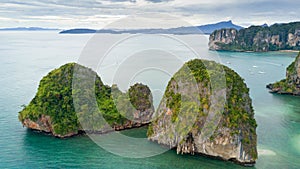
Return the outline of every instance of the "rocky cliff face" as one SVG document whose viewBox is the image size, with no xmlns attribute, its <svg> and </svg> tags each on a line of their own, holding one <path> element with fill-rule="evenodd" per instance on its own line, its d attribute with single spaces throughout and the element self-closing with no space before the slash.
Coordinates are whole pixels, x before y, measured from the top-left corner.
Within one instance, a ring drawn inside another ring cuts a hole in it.
<svg viewBox="0 0 300 169">
<path fill-rule="evenodd" d="M 238 31 L 234 29 L 224 29 L 218 30 L 214 32 L 210 35 L 209 42 L 209 50 L 217 50 L 240 51 L 250 51 L 261 52 L 281 50 L 300 50 L 300 22 L 293 22 L 295 23 L 283 24 L 276 24 L 269 27 L 263 26 L 252 26 L 248 28 L 242 29 Z"/>
<path fill-rule="evenodd" d="M 292 64 L 288 66 L 286 73 L 286 79 L 284 79 L 276 83 L 267 85 L 267 88 L 269 88 L 271 93 L 287 94 L 292 95 L 300 95 L 300 52 Z"/>
<path fill-rule="evenodd" d="M 56 137 L 65 138 L 65 137 L 69 137 L 79 134 L 77 133 L 82 133 L 78 130 L 79 131 L 74 131 L 67 133 L 63 135 L 56 133 L 53 129 L 53 123 L 51 121 L 51 117 L 46 115 L 43 115 L 42 113 L 41 117 L 34 121 L 29 118 L 24 119 L 22 123 L 23 125 L 24 126 L 30 129 L 39 131 L 51 134 Z"/>
<path fill-rule="evenodd" d="M 215 62 L 198 60 L 196 59 L 185 64 L 174 76 L 169 82 L 165 93 L 156 113 L 156 118 L 149 127 L 148 132 L 149 139 L 172 148 L 176 148 L 178 153 L 186 153 L 193 154 L 197 153 L 220 158 L 226 160 L 231 160 L 246 165 L 253 165 L 257 157 L 257 151 L 256 146 L 257 142 L 256 129 L 256 122 L 254 118 L 254 114 L 248 88 L 246 86 L 241 77 L 232 70 Z M 223 69 L 225 73 L 224 78 L 219 74 Z M 215 85 L 211 85 L 212 80 Z"/>
<path fill-rule="evenodd" d="M 127 93 L 120 92 L 115 84 L 112 88 L 103 84 L 99 76 L 92 70 L 74 63 L 70 63 L 52 71 L 40 81 L 39 87 L 36 95 L 32 100 L 19 114 L 19 119 L 25 127 L 49 133 L 57 137 L 69 137 L 83 132 L 100 133 L 104 133 L 116 130 L 120 130 L 137 127 L 148 124 L 152 117 L 154 110 L 152 103 L 152 97 L 150 89 L 145 85 L 141 84 L 137 84 L 131 87 Z M 76 84 L 72 84 L 73 78 L 79 78 L 82 83 Z M 90 79 L 95 79 L 93 84 L 86 83 Z M 116 90 L 114 97 L 112 95 L 112 90 Z M 74 76 L 75 68 L 78 73 Z M 130 105 L 137 105 L 135 108 Z M 77 106 L 77 110 L 75 112 L 75 106 Z M 96 101 L 96 105 L 92 104 Z"/>
<path fill-rule="evenodd" d="M 228 44 L 235 43 L 236 39 L 236 36 L 238 32 L 236 29 L 220 29 L 222 30 L 215 31 L 210 35 L 209 40 L 209 49 L 214 50 L 222 50 L 222 49 L 221 45 L 219 45 L 220 43 L 224 44 Z"/>
<path fill-rule="evenodd" d="M 287 72 L 286 73 L 288 83 L 295 84 L 295 87 L 300 88 L 300 53 L 299 53 L 294 62 L 287 68 Z"/>
</svg>

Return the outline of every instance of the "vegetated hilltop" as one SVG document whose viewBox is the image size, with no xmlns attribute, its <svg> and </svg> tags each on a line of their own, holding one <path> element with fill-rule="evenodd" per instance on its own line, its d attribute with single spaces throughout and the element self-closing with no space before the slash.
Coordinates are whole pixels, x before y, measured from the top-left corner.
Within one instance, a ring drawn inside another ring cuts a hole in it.
<svg viewBox="0 0 300 169">
<path fill-rule="evenodd" d="M 177 148 L 177 153 L 189 153 L 191 154 L 198 153 L 220 158 L 226 160 L 231 160 L 246 165 L 253 165 L 257 157 L 257 143 L 256 128 L 257 126 L 253 111 L 251 98 L 249 96 L 249 90 L 241 77 L 235 72 L 227 67 L 212 61 L 207 61 L 196 59 L 186 63 L 173 77 L 169 82 L 164 94 L 163 98 L 156 112 L 156 118 L 149 127 L 148 132 L 149 139 L 172 148 Z"/>
<path fill-rule="evenodd" d="M 150 89 L 146 86 L 141 84 L 136 84 L 129 89 L 129 93 L 122 93 L 116 86 L 110 87 L 103 84 L 99 76 L 92 70 L 83 66 L 73 63 L 63 65 L 59 68 L 52 71 L 41 80 L 36 95 L 32 100 L 19 114 L 19 119 L 23 125 L 31 129 L 39 130 L 45 132 L 50 133 L 58 137 L 67 137 L 75 135 L 82 132 L 101 133 L 105 133 L 114 130 L 119 130 L 136 127 L 149 123 L 154 110 L 152 103 L 152 97 Z M 135 109 L 132 105 L 138 105 Z M 75 80 L 77 83 L 73 83 Z"/>
</svg>

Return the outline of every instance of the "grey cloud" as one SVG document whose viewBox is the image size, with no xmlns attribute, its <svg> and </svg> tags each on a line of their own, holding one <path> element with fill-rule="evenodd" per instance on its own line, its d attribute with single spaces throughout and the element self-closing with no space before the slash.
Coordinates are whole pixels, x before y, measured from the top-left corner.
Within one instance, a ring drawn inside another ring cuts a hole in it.
<svg viewBox="0 0 300 169">
<path fill-rule="evenodd" d="M 11 18 L 23 20 L 33 18 L 36 16 L 57 16 L 69 18 L 87 17 L 97 15 L 126 15 L 141 12 L 152 12 L 173 14 L 184 17 L 202 16 L 206 18 L 202 20 L 213 20 L 220 21 L 220 19 L 229 17 L 233 19 L 238 18 L 242 23 L 251 22 L 257 18 L 268 17 L 273 20 L 287 20 L 287 22 L 292 19 L 299 18 L 297 15 L 300 4 L 300 1 L 290 0 L 283 1 L 281 0 L 261 0 L 241 1 L 233 3 L 228 3 L 224 5 L 224 3 L 204 3 L 206 4 L 199 3 L 197 6 L 197 0 L 195 5 L 185 5 L 183 0 L 183 6 L 172 6 L 167 3 L 163 4 L 163 2 L 175 1 L 177 0 L 144 0 L 142 1 L 152 2 L 142 6 L 137 6 L 133 5 L 139 0 L 25 0 L 0 0 L 0 17 Z M 1 5 L 5 3 L 11 4 L 13 6 L 5 5 Z"/>
<path fill-rule="evenodd" d="M 69 17 L 76 16 L 87 16 L 98 15 L 102 14 L 115 15 L 119 14 L 118 10 L 126 8 L 123 4 L 108 5 L 104 5 L 100 2 L 95 0 L 87 0 L 83 1 L 75 0 L 66 1 L 62 0 L 29 0 L 25 2 L 18 0 L 5 0 L 0 2 L 0 11 L 12 11 L 7 13 L 5 17 L 20 18 L 24 19 L 28 16 L 45 16 L 49 15 L 54 16 L 71 16 Z M 14 6 L 1 6 L 1 3 L 7 3 L 11 4 L 20 5 L 20 7 Z"/>
<path fill-rule="evenodd" d="M 176 11 L 183 13 L 188 13 L 192 15 L 193 14 L 205 14 L 212 17 L 216 16 L 239 17 L 243 17 L 247 20 L 247 17 L 255 16 L 259 16 L 266 17 L 266 15 L 273 16 L 285 15 L 290 14 L 297 13 L 298 9 L 300 5 L 300 1 L 293 1 L 289 0 L 285 1 L 277 0 L 258 0 L 254 1 L 246 1 L 235 3 L 231 3 L 226 5 L 222 4 L 218 4 L 198 5 L 188 5 L 180 7 L 176 7 Z"/>
<path fill-rule="evenodd" d="M 104 1 L 117 2 L 129 2 L 136 3 L 136 0 L 106 0 Z"/>
<path fill-rule="evenodd" d="M 174 1 L 172 0 L 144 0 L 146 1 L 154 3 L 158 3 L 165 2 Z"/>
<path fill-rule="evenodd" d="M 61 0 L 30 0 L 23 2 L 25 1 L 19 0 L 3 0 L 5 1 L 1 1 L 0 4 L 3 3 L 7 3 L 21 5 L 30 6 L 34 7 L 35 6 L 41 7 L 42 6 L 46 7 L 57 6 L 73 7 L 88 8 L 101 7 L 102 3 L 98 1 L 94 0 L 85 0 L 81 1 L 77 0 L 67 0 L 69 1 Z"/>
</svg>

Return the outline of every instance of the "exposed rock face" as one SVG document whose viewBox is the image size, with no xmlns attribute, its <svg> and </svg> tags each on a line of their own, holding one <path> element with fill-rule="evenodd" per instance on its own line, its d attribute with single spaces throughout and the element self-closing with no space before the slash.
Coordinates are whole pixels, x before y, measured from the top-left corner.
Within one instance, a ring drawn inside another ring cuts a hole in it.
<svg viewBox="0 0 300 169">
<path fill-rule="evenodd" d="M 287 68 L 287 72 L 286 74 L 288 82 L 291 83 L 295 84 L 297 88 L 300 88 L 300 53 L 299 53 L 294 62 Z"/>
<path fill-rule="evenodd" d="M 188 153 L 192 154 L 197 153 L 220 158 L 226 160 L 231 160 L 244 165 L 253 165 L 257 157 L 257 148 L 256 123 L 248 89 L 240 76 L 232 70 L 226 67 L 211 61 L 202 61 L 196 59 L 185 64 L 174 76 L 170 81 L 156 113 L 156 118 L 149 127 L 148 132 L 148 138 L 153 141 L 171 148 L 177 148 L 177 153 Z M 224 79 L 219 74 L 222 70 L 226 73 Z M 212 80 L 216 84 L 214 88 L 210 83 Z M 195 83 L 191 82 L 194 76 Z"/>
<path fill-rule="evenodd" d="M 222 29 L 218 31 L 214 31 L 210 36 L 209 41 L 209 49 L 214 50 L 222 50 L 222 47 L 217 44 L 221 43 L 228 44 L 235 43 L 236 37 L 238 31 L 235 29 Z"/>
<path fill-rule="evenodd" d="M 30 120 L 32 119 L 27 118 L 22 122 L 23 126 L 24 126 L 30 129 L 40 131 L 47 133 L 49 133 L 56 137 L 60 137 L 62 138 L 66 137 L 70 137 L 78 134 L 78 131 L 70 132 L 66 134 L 63 135 L 55 133 L 53 130 L 52 124 L 50 116 L 42 115 L 41 116 L 41 117 L 35 121 Z"/>
<path fill-rule="evenodd" d="M 129 89 L 131 94 L 122 93 L 116 86 L 112 87 L 116 90 L 115 101 L 112 97 L 112 88 L 103 84 L 99 76 L 92 70 L 83 66 L 74 63 L 70 63 L 52 71 L 40 81 L 39 87 L 36 95 L 32 100 L 19 114 L 19 119 L 25 127 L 49 133 L 57 137 L 69 137 L 83 132 L 92 133 L 105 133 L 116 130 L 122 130 L 137 127 L 148 124 L 154 111 L 152 97 L 150 89 L 146 85 L 140 84 L 136 84 Z M 83 83 L 71 84 L 76 79 Z M 131 104 L 136 105 L 136 109 L 132 106 L 130 107 Z M 76 69 L 77 73 L 73 74 Z M 119 103 L 116 106 L 115 102 Z"/>
<path fill-rule="evenodd" d="M 265 26 L 252 26 L 248 28 L 242 29 L 238 31 L 234 29 L 224 29 L 218 30 L 214 32 L 210 35 L 209 48 L 211 50 L 241 51 L 248 51 L 263 52 L 281 50 L 300 50 L 300 22 L 293 22 L 295 23 L 283 24 L 276 24 L 269 27 Z"/>
<path fill-rule="evenodd" d="M 23 121 L 23 125 L 27 127 L 28 128 L 36 130 L 44 131 L 49 133 L 53 131 L 52 130 L 51 121 L 49 116 L 42 115 L 40 119 L 39 119 L 35 122 L 29 119 L 28 118 Z"/>
<path fill-rule="evenodd" d="M 293 33 L 289 33 L 288 36 L 288 43 L 289 45 L 294 47 L 299 46 L 300 40 L 300 29 L 296 29 L 294 35 Z"/>
<path fill-rule="evenodd" d="M 267 88 L 271 90 L 269 91 L 272 93 L 284 94 L 295 95 L 300 95 L 300 52 L 292 64 L 288 66 L 286 73 L 286 79 L 284 79 L 276 83 L 267 85 Z"/>
</svg>

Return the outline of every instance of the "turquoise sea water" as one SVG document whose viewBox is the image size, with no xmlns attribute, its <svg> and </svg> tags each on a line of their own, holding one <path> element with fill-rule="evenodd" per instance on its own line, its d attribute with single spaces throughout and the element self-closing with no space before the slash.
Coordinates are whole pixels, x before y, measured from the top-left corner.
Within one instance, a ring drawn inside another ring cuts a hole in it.
<svg viewBox="0 0 300 169">
<path fill-rule="evenodd" d="M 84 46 L 92 35 L 60 35 L 55 32 L 0 32 L 0 58 L 1 62 L 0 77 L 0 155 L 0 168 L 131 168 L 244 168 L 238 165 L 201 156 L 177 155 L 175 151 L 171 150 L 156 156 L 138 159 L 121 157 L 106 151 L 93 142 L 88 136 L 82 136 L 66 139 L 59 139 L 39 133 L 33 132 L 22 127 L 17 117 L 17 112 L 21 110 L 20 105 L 27 104 L 34 96 L 40 79 L 51 70 L 65 63 L 77 60 Z M 254 168 L 300 168 L 300 106 L 299 108 L 300 98 L 288 96 L 272 95 L 265 88 L 266 84 L 282 79 L 285 75 L 285 69 L 294 59 L 297 53 L 270 52 L 266 53 L 246 53 L 218 52 L 221 62 L 237 71 L 245 80 L 249 88 L 258 124 L 258 142 L 259 158 Z M 146 128 L 141 128 L 122 132 L 130 136 L 141 137 L 145 136 Z M 108 81 L 106 77 L 102 77 L 104 81 Z"/>
</svg>

